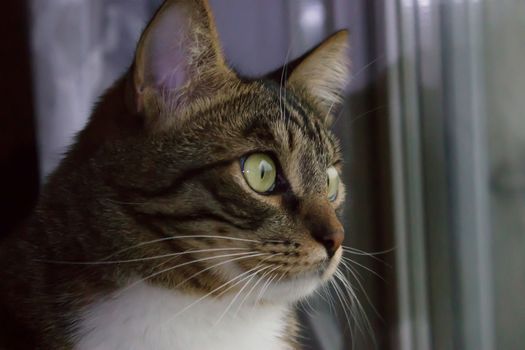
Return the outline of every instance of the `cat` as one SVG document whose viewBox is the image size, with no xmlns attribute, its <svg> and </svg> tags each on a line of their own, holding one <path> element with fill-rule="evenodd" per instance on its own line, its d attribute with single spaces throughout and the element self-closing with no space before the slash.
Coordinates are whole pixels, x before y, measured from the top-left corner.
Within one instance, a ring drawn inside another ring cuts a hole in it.
<svg viewBox="0 0 525 350">
<path fill-rule="evenodd" d="M 260 79 L 246 79 L 229 68 L 222 53 L 210 7 L 205 0 L 168 0 L 162 5 L 141 36 L 131 69 L 101 98 L 88 123 L 45 186 L 34 213 L 23 228 L 4 239 L 0 251 L 0 323 L 0 349 L 102 350 L 129 349 L 173 350 L 244 349 L 299 349 L 294 305 L 331 279 L 341 260 L 344 230 L 339 218 L 346 193 L 340 177 L 342 160 L 338 142 L 329 129 L 348 77 L 347 31 L 340 31 L 294 62 Z"/>
</svg>

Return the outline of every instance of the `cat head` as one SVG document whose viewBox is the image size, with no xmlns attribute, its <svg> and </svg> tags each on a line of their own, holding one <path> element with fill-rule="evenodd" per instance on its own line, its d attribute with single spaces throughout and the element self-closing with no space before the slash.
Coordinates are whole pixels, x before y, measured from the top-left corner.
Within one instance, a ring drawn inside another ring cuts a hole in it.
<svg viewBox="0 0 525 350">
<path fill-rule="evenodd" d="M 346 31 L 338 32 L 297 61 L 267 77 L 250 80 L 240 78 L 227 64 L 221 50 L 210 9 L 206 1 L 170 0 L 164 3 L 141 37 L 133 66 L 127 80 L 127 109 L 136 121 L 134 131 L 106 142 L 93 161 L 100 177 L 104 178 L 106 211 L 111 213 L 111 225 L 121 227 L 113 238 L 130 258 L 148 258 L 134 269 L 136 274 L 150 282 L 197 294 L 232 295 L 243 289 L 270 301 L 295 300 L 307 295 L 333 275 L 341 257 L 344 230 L 338 216 L 345 197 L 344 185 L 340 179 L 342 160 L 337 140 L 329 129 L 334 111 L 347 78 Z"/>
</svg>

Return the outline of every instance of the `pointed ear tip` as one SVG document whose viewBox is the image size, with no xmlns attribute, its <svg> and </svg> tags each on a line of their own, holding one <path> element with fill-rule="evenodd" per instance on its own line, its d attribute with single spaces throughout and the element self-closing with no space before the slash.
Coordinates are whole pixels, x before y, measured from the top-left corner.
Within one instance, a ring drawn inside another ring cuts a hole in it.
<svg viewBox="0 0 525 350">
<path fill-rule="evenodd" d="M 169 11 L 177 8 L 180 9 L 185 9 L 189 11 L 196 9 L 201 10 L 205 12 L 209 15 L 211 15 L 211 8 L 208 0 L 164 0 L 154 16 L 154 18 L 159 16 L 164 13 L 169 12 Z"/>
<path fill-rule="evenodd" d="M 349 66 L 350 54 L 350 44 L 349 40 L 350 36 L 350 31 L 347 29 L 341 29 L 330 36 L 326 41 L 327 44 L 336 50 L 346 58 L 344 59 L 349 61 L 347 63 Z"/>
<path fill-rule="evenodd" d="M 322 45 L 322 46 L 326 47 L 327 45 L 336 48 L 338 48 L 344 51 L 347 51 L 350 46 L 349 40 L 350 34 L 349 30 L 347 29 L 344 29 L 337 31 L 327 38 Z"/>
<path fill-rule="evenodd" d="M 345 28 L 337 31 L 333 34 L 332 35 L 330 39 L 331 39 L 339 41 L 348 41 L 348 40 L 350 36 L 350 30 Z"/>
</svg>

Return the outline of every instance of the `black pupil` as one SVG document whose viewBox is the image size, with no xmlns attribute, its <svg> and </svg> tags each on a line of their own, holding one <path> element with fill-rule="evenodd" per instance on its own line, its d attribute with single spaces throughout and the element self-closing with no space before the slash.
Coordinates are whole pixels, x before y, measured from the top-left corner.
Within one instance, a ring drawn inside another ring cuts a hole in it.
<svg viewBox="0 0 525 350">
<path fill-rule="evenodd" d="M 260 170 L 261 180 L 264 179 L 266 171 L 266 167 L 264 162 L 265 161 L 261 162 L 260 166 Z"/>
</svg>

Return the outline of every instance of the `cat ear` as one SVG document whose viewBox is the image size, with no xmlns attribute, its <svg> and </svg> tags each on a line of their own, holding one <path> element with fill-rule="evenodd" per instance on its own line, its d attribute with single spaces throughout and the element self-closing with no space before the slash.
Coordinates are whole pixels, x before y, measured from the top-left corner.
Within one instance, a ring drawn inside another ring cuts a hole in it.
<svg viewBox="0 0 525 350">
<path fill-rule="evenodd" d="M 158 108 L 164 102 L 172 108 L 183 106 L 195 97 L 212 93 L 233 74 L 225 63 L 211 11 L 206 0 L 167 0 L 158 11 L 146 29 L 141 38 L 137 49 L 133 71 L 135 94 L 135 106 L 138 112 L 145 112 L 149 114 L 147 109 Z"/>
<path fill-rule="evenodd" d="M 287 86 L 293 89 L 303 90 L 313 98 L 322 112 L 328 114 L 342 102 L 342 95 L 349 78 L 348 35 L 348 30 L 343 30 L 334 34 L 313 50 L 304 57 L 292 72 L 287 81 Z"/>
</svg>

